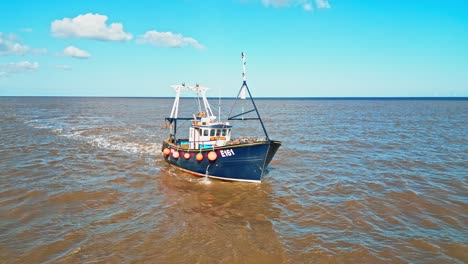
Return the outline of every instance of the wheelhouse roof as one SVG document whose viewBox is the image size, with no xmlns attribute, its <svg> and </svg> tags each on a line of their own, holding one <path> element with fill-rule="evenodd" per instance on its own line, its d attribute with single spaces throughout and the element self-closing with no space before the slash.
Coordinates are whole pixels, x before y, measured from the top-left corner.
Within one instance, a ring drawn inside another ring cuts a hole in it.
<svg viewBox="0 0 468 264">
<path fill-rule="evenodd" d="M 230 125 L 217 124 L 214 124 L 210 125 L 193 125 L 193 127 L 198 128 L 214 128 L 219 129 L 232 128 L 232 126 Z"/>
</svg>

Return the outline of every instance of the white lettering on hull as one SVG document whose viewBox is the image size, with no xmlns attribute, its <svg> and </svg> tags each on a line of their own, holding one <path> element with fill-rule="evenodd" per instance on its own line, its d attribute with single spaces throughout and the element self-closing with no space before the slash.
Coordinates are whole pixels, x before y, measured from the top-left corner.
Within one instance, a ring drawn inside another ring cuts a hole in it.
<svg viewBox="0 0 468 264">
<path fill-rule="evenodd" d="M 234 156 L 235 154 L 233 150 L 232 149 L 228 149 L 226 150 L 220 150 L 220 153 L 222 157 L 227 157 Z"/>
</svg>

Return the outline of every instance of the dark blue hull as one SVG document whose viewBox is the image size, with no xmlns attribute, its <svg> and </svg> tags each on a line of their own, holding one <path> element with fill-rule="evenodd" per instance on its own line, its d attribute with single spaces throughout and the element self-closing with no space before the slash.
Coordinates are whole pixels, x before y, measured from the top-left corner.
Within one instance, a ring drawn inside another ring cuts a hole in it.
<svg viewBox="0 0 468 264">
<path fill-rule="evenodd" d="M 213 150 L 217 153 L 217 159 L 213 161 L 208 160 L 208 153 L 214 149 L 197 150 L 186 150 L 178 148 L 179 158 L 174 158 L 172 154 L 163 157 L 170 164 L 189 173 L 199 176 L 207 176 L 211 178 L 216 178 L 226 180 L 237 181 L 260 182 L 265 173 L 266 168 L 280 146 L 282 144 L 277 141 L 259 142 L 217 147 Z M 167 148 L 177 150 L 177 146 L 164 140 L 162 149 Z M 195 157 L 198 153 L 203 153 L 203 160 L 197 161 Z M 186 159 L 183 155 L 188 152 L 191 158 Z"/>
</svg>

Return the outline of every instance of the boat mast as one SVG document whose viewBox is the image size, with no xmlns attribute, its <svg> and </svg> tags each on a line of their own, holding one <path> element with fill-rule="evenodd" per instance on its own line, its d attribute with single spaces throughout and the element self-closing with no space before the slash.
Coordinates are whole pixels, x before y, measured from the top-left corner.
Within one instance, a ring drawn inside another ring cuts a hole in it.
<svg viewBox="0 0 468 264">
<path fill-rule="evenodd" d="M 245 56 L 244 52 L 241 53 L 243 65 L 243 73 L 242 71 L 243 82 L 245 85 L 246 81 L 246 63 Z"/>
<path fill-rule="evenodd" d="M 245 99 L 247 94 L 247 92 L 249 96 L 253 105 L 254 109 L 245 112 L 242 108 L 242 113 L 234 116 L 229 117 L 228 120 L 239 120 L 238 117 L 241 116 L 241 120 L 259 120 L 267 140 L 270 141 L 270 139 L 267 132 L 259 113 L 255 103 L 248 87 L 246 79 L 246 64 L 245 55 L 243 51 L 242 53 L 243 71 L 242 75 L 243 79 L 243 83 L 241 87 L 237 96 L 237 98 Z M 257 113 L 257 118 L 246 118 L 244 119 L 243 115 L 254 111 Z"/>
<path fill-rule="evenodd" d="M 208 88 L 202 87 L 201 86 L 202 90 L 202 95 L 203 101 L 205 108 L 205 109 L 207 116 L 212 117 L 214 116 L 209 103 L 206 96 L 206 92 Z"/>
<path fill-rule="evenodd" d="M 171 85 L 172 89 L 173 87 L 176 92 L 176 95 L 171 112 L 170 118 L 166 118 L 167 121 L 169 121 L 169 129 L 173 131 L 170 132 L 170 138 L 173 140 L 177 139 L 176 138 L 177 128 L 178 110 L 179 106 L 179 102 L 181 90 L 186 88 L 185 83 L 182 83 L 182 85 Z"/>
<path fill-rule="evenodd" d="M 241 88 L 240 95 L 240 97 L 242 101 L 242 112 L 245 112 L 244 108 L 245 104 L 246 94 L 246 90 L 244 86 L 244 84 Z M 243 69 L 242 73 L 243 83 L 247 82 L 246 81 L 246 65 L 245 56 L 244 52 L 241 53 L 242 57 L 243 65 Z M 244 115 L 243 116 L 242 114 L 241 119 L 244 120 Z"/>
<path fill-rule="evenodd" d="M 177 118 L 178 116 L 179 101 L 180 97 L 180 93 L 183 88 L 185 88 L 185 83 L 181 84 L 183 85 L 172 85 L 171 87 L 175 89 L 176 93 L 176 96 L 173 105 L 171 113 L 170 118 Z"/>
</svg>

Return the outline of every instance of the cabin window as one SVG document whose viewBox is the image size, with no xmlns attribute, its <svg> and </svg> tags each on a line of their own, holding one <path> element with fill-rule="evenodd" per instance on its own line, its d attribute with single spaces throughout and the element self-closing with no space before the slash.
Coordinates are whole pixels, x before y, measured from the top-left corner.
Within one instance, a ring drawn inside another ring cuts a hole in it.
<svg viewBox="0 0 468 264">
<path fill-rule="evenodd" d="M 208 136 L 209 134 L 209 133 L 208 129 L 204 129 L 203 132 L 203 136 Z"/>
<path fill-rule="evenodd" d="M 218 128 L 216 131 L 216 136 L 220 136 L 221 132 L 220 128 L 219 130 Z"/>
<path fill-rule="evenodd" d="M 222 132 L 222 136 L 226 136 L 226 131 L 227 133 L 226 129 L 223 129 Z"/>
<path fill-rule="evenodd" d="M 215 131 L 213 128 L 210 132 L 210 136 L 215 136 Z"/>
</svg>

